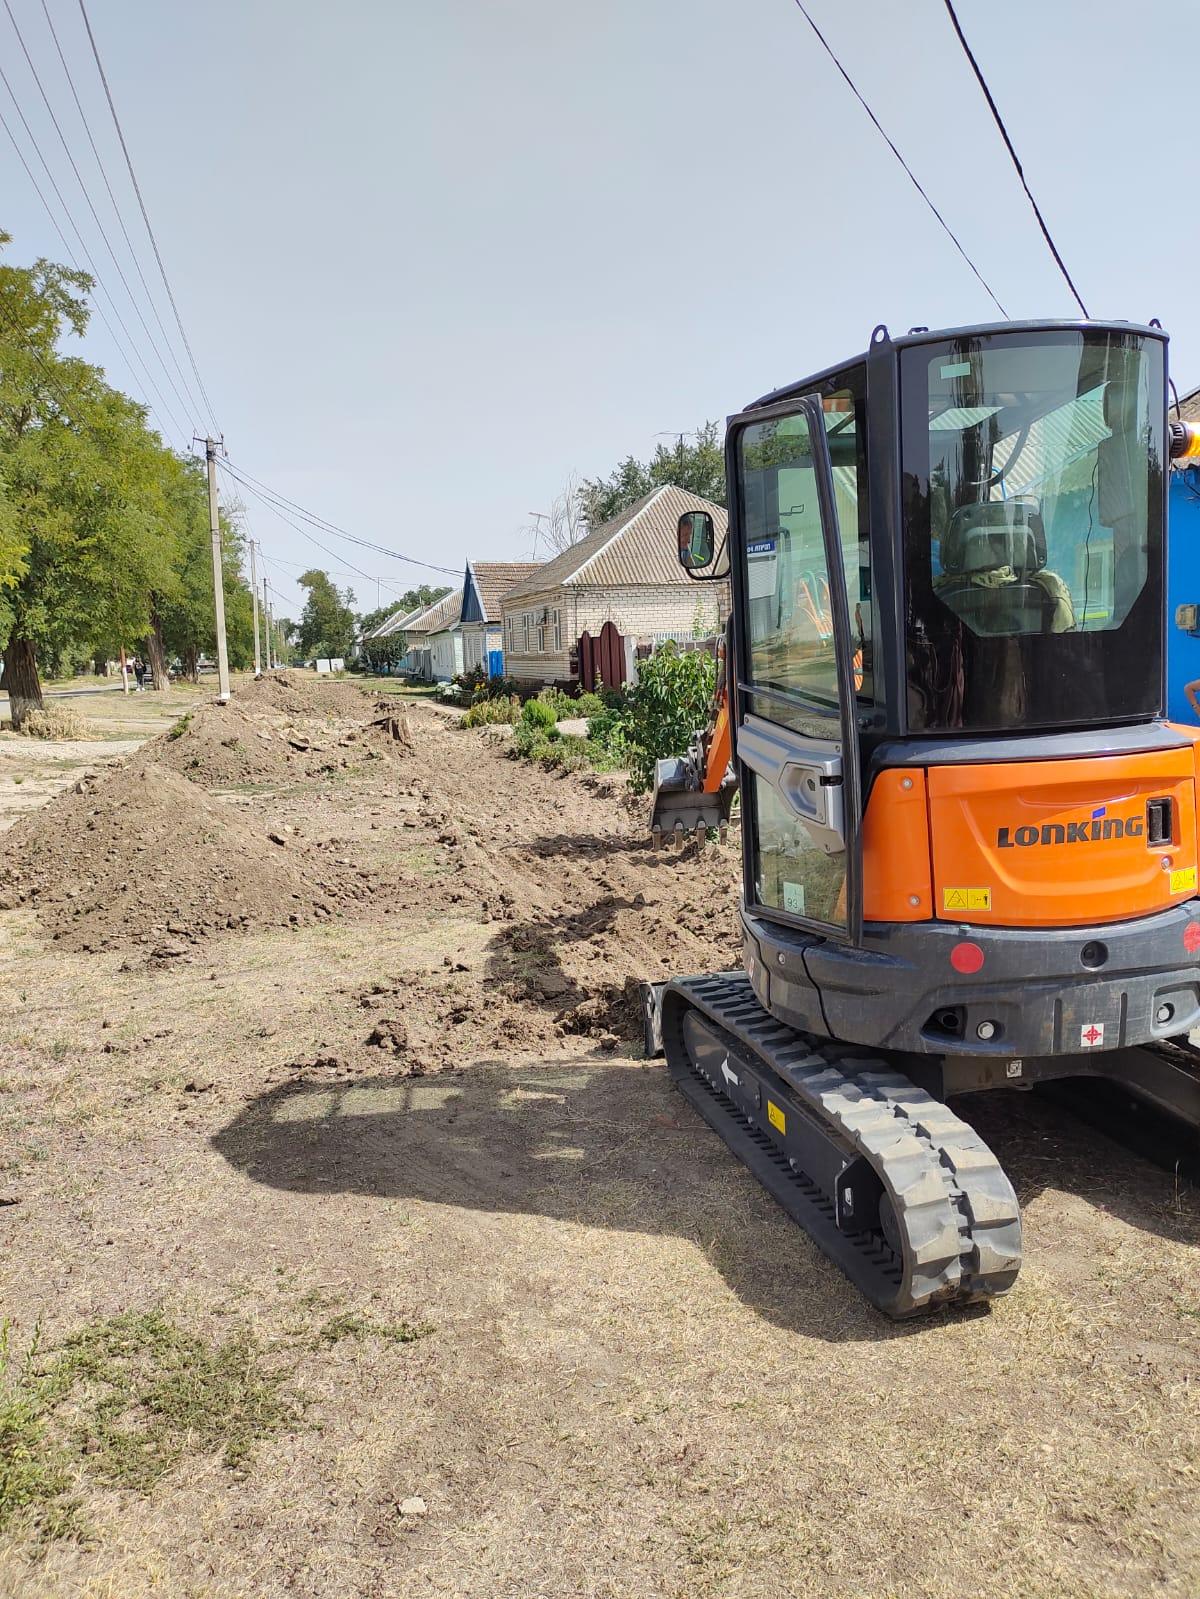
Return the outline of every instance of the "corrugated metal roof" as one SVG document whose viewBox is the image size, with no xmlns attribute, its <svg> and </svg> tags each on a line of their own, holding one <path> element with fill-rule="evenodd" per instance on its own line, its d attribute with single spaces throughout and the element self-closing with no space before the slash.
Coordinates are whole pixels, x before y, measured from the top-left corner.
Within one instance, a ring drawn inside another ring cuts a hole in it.
<svg viewBox="0 0 1200 1599">
<path fill-rule="evenodd" d="M 423 610 L 406 626 L 405 631 L 431 635 L 451 627 L 459 622 L 463 596 L 461 587 Z"/>
<path fill-rule="evenodd" d="M 708 510 L 715 519 L 718 545 L 728 528 L 725 508 L 671 484 L 651 492 L 558 556 L 540 566 L 530 577 L 515 585 L 503 598 L 506 605 L 516 598 L 562 586 L 687 585 L 692 581 L 677 562 L 676 528 L 680 516 L 691 510 Z"/>
<path fill-rule="evenodd" d="M 377 639 L 391 636 L 406 629 L 411 622 L 422 613 L 423 606 L 406 612 L 400 610 L 387 618 L 369 633 L 365 635 L 365 639 Z"/>
<path fill-rule="evenodd" d="M 517 585 L 544 569 L 546 563 L 532 562 L 469 562 L 469 568 L 474 578 L 475 588 L 484 612 L 483 621 L 499 621 L 501 613 L 500 601 Z"/>
</svg>

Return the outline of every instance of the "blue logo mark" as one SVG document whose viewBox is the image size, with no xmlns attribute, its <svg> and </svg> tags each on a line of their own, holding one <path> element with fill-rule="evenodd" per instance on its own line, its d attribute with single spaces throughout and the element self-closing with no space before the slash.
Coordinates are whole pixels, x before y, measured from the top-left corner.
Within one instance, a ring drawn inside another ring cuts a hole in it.
<svg viewBox="0 0 1200 1599">
<path fill-rule="evenodd" d="M 1091 813 L 1093 819 L 1098 819 L 1105 816 L 1107 807 L 1106 806 L 1102 806 L 1094 810 Z"/>
</svg>

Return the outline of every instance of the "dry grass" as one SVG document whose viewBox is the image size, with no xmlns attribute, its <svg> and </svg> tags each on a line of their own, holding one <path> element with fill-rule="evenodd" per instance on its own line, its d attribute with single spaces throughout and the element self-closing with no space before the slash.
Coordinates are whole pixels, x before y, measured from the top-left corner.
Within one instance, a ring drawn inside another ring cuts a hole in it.
<svg viewBox="0 0 1200 1599">
<path fill-rule="evenodd" d="M 68 703 L 63 701 L 48 701 L 44 710 L 33 710 L 26 715 L 19 730 L 23 736 L 44 740 L 81 740 L 92 736 L 90 722 Z"/>
<path fill-rule="evenodd" d="M 0 1553 L 2 1599 L 376 1599 L 761 1599 L 974 1599 L 1191 1599 L 1200 1589 L 1200 1215 L 1195 1194 L 1030 1096 L 978 1102 L 971 1111 L 1012 1172 L 1025 1209 L 1028 1263 L 1015 1292 L 989 1312 L 897 1328 L 872 1313 L 670 1090 L 661 1068 L 574 1036 L 538 1044 L 535 1009 L 423 1075 L 365 1042 L 379 1014 L 361 1002 L 374 986 L 412 1027 L 436 994 L 497 979 L 502 930 L 468 903 L 431 905 L 425 872 L 390 919 L 228 939 L 177 972 L 127 971 L 121 949 L 86 957 L 47 948 L 26 912 L 0 916 L 0 1165 L 0 1299 L 13 1322 L 13 1373 L 43 1317 L 45 1355 L 28 1369 L 36 1383 L 69 1358 L 76 1373 L 52 1416 L 16 1406 L 16 1431 L 37 1423 L 67 1450 L 63 1491 L 21 1490 L 77 1511 L 90 1543 L 11 1533 Z M 355 848 L 445 856 L 398 798 L 373 830 L 353 784 L 305 802 Z M 230 1470 L 216 1412 L 284 1372 L 271 1402 L 303 1407 L 303 1425 L 254 1426 L 243 1466 Z M 158 1436 L 147 1478 L 119 1436 L 114 1456 L 89 1406 L 117 1392 L 113 1432 Z M 552 782 L 475 745 L 475 787 Z M 198 1410 L 171 1402 L 161 1423 L 140 1397 L 197 1369 Z M 113 1356 L 112 1327 L 165 1320 L 132 1360 Z M 588 906 L 553 901 L 559 856 L 547 858 L 543 908 L 569 930 Z M 512 884 L 515 839 L 501 835 L 495 871 Z M 554 833 L 564 832 L 562 789 L 546 786 Z M 80 1453 L 74 1431 L 90 1414 L 98 1449 Z M 117 1358 L 115 1386 L 85 1376 Z M 37 1440 L 25 1454 L 56 1470 Z"/>
</svg>

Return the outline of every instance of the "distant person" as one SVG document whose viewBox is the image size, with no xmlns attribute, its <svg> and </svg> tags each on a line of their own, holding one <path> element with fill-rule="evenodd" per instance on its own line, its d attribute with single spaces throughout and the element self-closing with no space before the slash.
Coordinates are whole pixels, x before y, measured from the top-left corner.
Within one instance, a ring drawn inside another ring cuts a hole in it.
<svg viewBox="0 0 1200 1599">
<path fill-rule="evenodd" d="M 1200 678 L 1187 683 L 1184 687 L 1184 692 L 1198 721 L 1200 721 L 1200 687 Z"/>
<path fill-rule="evenodd" d="M 136 657 L 133 664 L 133 668 L 136 681 L 136 685 L 139 692 L 143 690 L 146 673 L 146 668 L 144 663 L 140 657 Z"/>
</svg>

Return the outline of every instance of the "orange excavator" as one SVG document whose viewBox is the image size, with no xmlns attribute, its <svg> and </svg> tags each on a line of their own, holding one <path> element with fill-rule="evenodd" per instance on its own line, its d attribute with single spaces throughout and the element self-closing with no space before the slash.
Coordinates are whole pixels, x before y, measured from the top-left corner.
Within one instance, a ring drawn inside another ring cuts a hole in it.
<svg viewBox="0 0 1200 1599">
<path fill-rule="evenodd" d="M 883 1313 L 904 1318 L 1005 1293 L 1015 1283 L 1022 1255 L 1020 1208 L 999 1159 L 947 1099 L 1082 1078 L 1081 1093 L 1116 1092 L 1132 1117 L 1164 1114 L 1194 1152 L 1200 1127 L 1200 1069 L 1188 1036 L 1200 1026 L 1199 732 L 1164 719 L 1166 488 L 1169 461 L 1200 458 L 1197 431 L 1167 418 L 1166 336 L 1156 324 L 1020 322 L 872 337 L 865 354 L 765 396 L 729 421 L 726 447 L 729 529 L 719 545 L 712 517 L 695 511 L 679 523 L 679 562 L 696 580 L 730 579 L 733 604 L 716 716 L 677 767 L 661 770 L 655 801 L 687 831 L 725 819 L 734 783 L 741 794 L 743 970 L 647 987 L 647 1047 L 663 1050 L 676 1085 L 783 1206 Z"/>
</svg>

